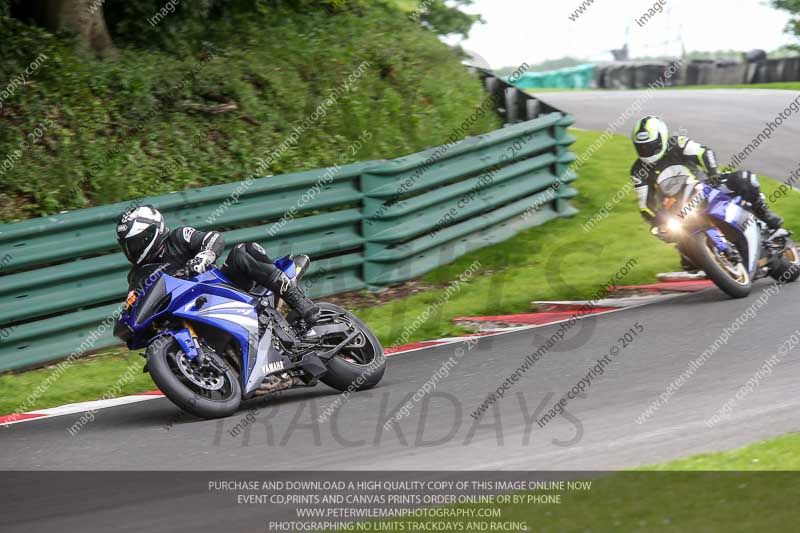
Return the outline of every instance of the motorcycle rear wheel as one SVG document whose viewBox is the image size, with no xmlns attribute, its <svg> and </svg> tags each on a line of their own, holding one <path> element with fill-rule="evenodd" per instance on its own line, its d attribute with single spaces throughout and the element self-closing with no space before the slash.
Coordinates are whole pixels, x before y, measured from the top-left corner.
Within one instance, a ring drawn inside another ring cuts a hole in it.
<svg viewBox="0 0 800 533">
<path fill-rule="evenodd" d="M 800 276 L 800 254 L 795 243 L 790 239 L 786 239 L 787 245 L 783 255 L 778 258 L 776 266 L 770 270 L 769 274 L 772 278 L 781 283 L 789 283 L 797 281 Z"/>
<path fill-rule="evenodd" d="M 326 316 L 343 314 L 346 320 L 357 327 L 363 335 L 363 346 L 356 348 L 350 348 L 346 346 L 328 362 L 328 372 L 321 378 L 322 382 L 331 387 L 340 391 L 361 391 L 369 389 L 377 385 L 381 380 L 385 371 L 386 361 L 381 343 L 364 322 L 344 308 L 325 302 L 319 302 L 322 313 L 320 321 L 324 321 Z M 358 342 L 358 337 L 353 342 Z"/>
<path fill-rule="evenodd" d="M 717 250 L 714 242 L 710 240 L 705 233 L 697 233 L 687 239 L 685 247 L 688 254 L 694 263 L 724 292 L 733 298 L 744 298 L 750 294 L 752 287 L 752 279 L 744 264 L 733 265 Z"/>
<path fill-rule="evenodd" d="M 151 344 L 147 350 L 148 369 L 153 380 L 166 397 L 183 410 L 201 418 L 212 419 L 227 417 L 235 413 L 241 404 L 241 388 L 237 374 L 215 354 L 208 354 L 222 370 L 222 374 L 215 370 L 200 374 L 193 376 L 194 382 L 185 373 L 192 370 L 191 366 L 185 366 L 191 363 L 175 339 L 162 337 Z M 208 383 L 207 387 L 202 386 L 194 381 Z M 179 368 L 183 363 L 184 369 Z"/>
</svg>

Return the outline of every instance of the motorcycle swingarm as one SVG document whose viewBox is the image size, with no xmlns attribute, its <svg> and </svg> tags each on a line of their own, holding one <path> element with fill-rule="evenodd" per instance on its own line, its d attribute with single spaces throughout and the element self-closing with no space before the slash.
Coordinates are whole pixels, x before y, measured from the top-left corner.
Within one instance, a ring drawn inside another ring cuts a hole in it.
<svg viewBox="0 0 800 533">
<path fill-rule="evenodd" d="M 328 335 L 339 333 L 345 333 L 349 330 L 351 326 L 347 324 L 343 323 L 333 323 L 335 324 L 315 325 L 312 328 L 315 333 L 317 337 L 321 338 Z"/>
<path fill-rule="evenodd" d="M 326 361 L 330 360 L 332 358 L 348 344 L 356 337 L 360 334 L 360 331 L 356 329 L 346 338 L 339 344 L 333 348 L 325 352 L 320 353 L 318 356 L 321 360 Z"/>
<path fill-rule="evenodd" d="M 328 370 L 326 364 L 332 358 L 343 348 L 355 338 L 360 332 L 356 329 L 338 345 L 330 350 L 320 353 L 314 351 L 310 351 L 303 355 L 302 359 L 293 365 L 290 369 L 298 369 L 302 370 L 314 380 L 317 380 L 325 375 Z"/>
</svg>

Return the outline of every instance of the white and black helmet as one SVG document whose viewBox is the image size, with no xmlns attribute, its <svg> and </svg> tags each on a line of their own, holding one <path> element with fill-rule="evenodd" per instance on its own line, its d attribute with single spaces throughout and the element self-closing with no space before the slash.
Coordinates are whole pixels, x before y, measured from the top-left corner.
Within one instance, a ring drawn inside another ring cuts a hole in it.
<svg viewBox="0 0 800 533">
<path fill-rule="evenodd" d="M 129 209 L 120 215 L 116 228 L 117 240 L 124 254 L 131 263 L 138 265 L 149 263 L 153 257 L 163 244 L 163 240 L 168 232 L 164 219 L 161 213 L 150 204 Z"/>
<path fill-rule="evenodd" d="M 667 125 L 661 118 L 654 116 L 646 116 L 638 121 L 633 131 L 632 138 L 639 158 L 645 163 L 653 164 L 662 158 L 667 152 L 669 140 L 669 133 Z"/>
</svg>

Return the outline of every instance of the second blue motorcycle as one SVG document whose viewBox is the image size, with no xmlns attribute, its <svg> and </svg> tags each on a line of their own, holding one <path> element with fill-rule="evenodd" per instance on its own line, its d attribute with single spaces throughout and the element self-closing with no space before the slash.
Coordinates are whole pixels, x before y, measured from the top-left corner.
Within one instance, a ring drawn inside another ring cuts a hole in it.
<svg viewBox="0 0 800 533">
<path fill-rule="evenodd" d="M 657 200 L 660 208 L 657 225 L 653 231 L 669 242 L 677 242 L 678 249 L 706 274 L 719 288 L 732 297 L 741 298 L 749 294 L 756 279 L 769 276 L 781 283 L 795 282 L 800 276 L 800 255 L 789 231 L 782 229 L 773 232 L 755 216 L 750 207 L 741 197 L 734 196 L 697 179 L 688 167 L 677 165 L 663 171 L 657 183 Z"/>
</svg>

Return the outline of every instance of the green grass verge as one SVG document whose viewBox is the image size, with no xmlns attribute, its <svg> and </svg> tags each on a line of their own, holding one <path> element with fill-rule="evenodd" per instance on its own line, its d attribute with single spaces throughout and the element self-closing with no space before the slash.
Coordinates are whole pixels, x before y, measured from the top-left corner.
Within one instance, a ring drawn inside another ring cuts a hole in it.
<svg viewBox="0 0 800 533">
<path fill-rule="evenodd" d="M 522 232 L 507 241 L 472 252 L 423 276 L 424 282 L 447 284 L 456 279 L 475 261 L 480 263 L 479 274 L 475 275 L 434 312 L 431 306 L 444 296 L 446 288 L 436 289 L 357 311 L 376 333 L 385 347 L 400 341 L 405 328 L 427 313 L 429 317 L 404 340 L 410 342 L 464 332 L 452 322 L 453 317 L 517 313 L 531 311 L 531 301 L 589 298 L 632 257 L 638 262 L 623 281 L 630 284 L 652 282 L 657 272 L 680 269 L 678 257 L 673 249 L 650 236 L 639 214 L 635 198 L 632 192 L 609 210 L 609 215 L 587 233 L 582 226 L 600 211 L 628 183 L 630 166 L 634 156 L 628 138 L 616 135 L 579 169 L 579 179 L 575 184 L 580 193 L 573 203 L 581 212 L 573 218 L 556 220 Z M 113 355 L 105 355 L 76 363 L 27 410 L 82 400 L 98 398 L 114 385 L 131 360 L 139 361 L 138 356 L 124 356 L 117 350 Z M 41 369 L 22 374 L 0 376 L 0 387 L 4 393 L 0 403 L 0 414 L 12 411 L 26 399 L 33 388 L 52 373 L 53 369 Z M 800 194 L 792 192 L 775 206 L 784 215 L 789 229 L 800 230 Z M 579 154 L 584 152 L 599 135 L 593 132 L 574 131 L 577 141 L 573 148 Z M 149 376 L 145 375 L 124 388 L 124 393 L 153 389 Z M 777 182 L 763 178 L 764 189 L 767 193 L 777 188 Z"/>
<path fill-rule="evenodd" d="M 700 455 L 652 466 L 594 477 L 590 490 L 568 490 L 560 492 L 560 503 L 461 505 L 454 507 L 462 509 L 500 508 L 501 518 L 472 520 L 479 524 L 493 522 L 525 522 L 532 532 L 595 532 L 616 531 L 679 532 L 784 531 L 796 527 L 796 502 L 800 495 L 798 475 L 792 471 L 800 468 L 799 454 L 800 434 L 791 434 L 734 450 Z M 412 520 L 394 520 L 393 530 L 373 527 L 372 531 L 415 531 Z M 478 526 L 467 527 L 468 519 L 441 519 L 450 525 L 461 524 L 464 528 L 449 531 L 482 531 Z M 523 495 L 556 495 L 559 491 L 517 493 Z"/>
<path fill-rule="evenodd" d="M 640 468 L 644 470 L 669 471 L 795 471 L 800 470 L 800 433 L 793 433 L 748 446 L 724 452 L 701 454 L 661 464 L 647 466 Z"/>
</svg>

